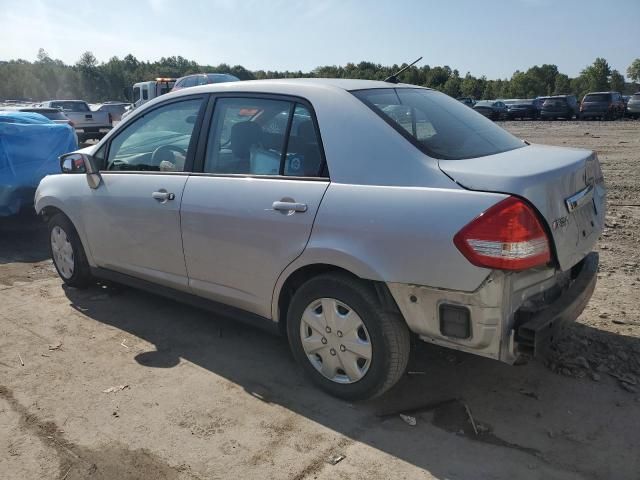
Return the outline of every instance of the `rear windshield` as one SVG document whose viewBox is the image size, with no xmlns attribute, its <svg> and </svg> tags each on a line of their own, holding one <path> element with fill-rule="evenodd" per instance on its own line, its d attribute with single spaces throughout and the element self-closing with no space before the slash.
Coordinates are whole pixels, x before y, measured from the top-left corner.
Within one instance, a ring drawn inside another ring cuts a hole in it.
<svg viewBox="0 0 640 480">
<path fill-rule="evenodd" d="M 57 101 L 55 102 L 51 102 L 50 106 L 54 108 L 59 108 L 66 112 L 90 112 L 89 108 L 86 103 L 82 102 L 62 101 Z"/>
<path fill-rule="evenodd" d="M 632 95 L 630 99 L 635 100 L 640 100 L 640 94 L 636 94 Z"/>
<path fill-rule="evenodd" d="M 354 90 L 353 94 L 371 108 L 399 132 L 428 155 L 434 158 L 451 160 L 472 158 L 496 154 L 525 146 L 523 142 L 467 106 L 444 94 L 432 90 L 407 88 L 389 89 Z"/>
<path fill-rule="evenodd" d="M 589 94 L 585 96 L 584 101 L 587 102 L 607 102 L 611 101 L 611 94 L 605 94 L 607 93 L 603 94 Z"/>
</svg>

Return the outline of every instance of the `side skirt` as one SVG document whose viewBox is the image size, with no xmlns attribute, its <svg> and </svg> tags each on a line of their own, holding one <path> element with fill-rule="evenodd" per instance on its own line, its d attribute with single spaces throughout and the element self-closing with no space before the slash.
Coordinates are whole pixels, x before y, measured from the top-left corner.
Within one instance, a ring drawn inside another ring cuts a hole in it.
<svg viewBox="0 0 640 480">
<path fill-rule="evenodd" d="M 105 280 L 114 282 L 162 296 L 228 318 L 256 327 L 273 334 L 282 335 L 278 323 L 269 319 L 241 309 L 207 299 L 191 294 L 160 285 L 128 275 L 111 270 L 98 267 L 91 267 L 91 272 L 93 276 L 100 280 Z"/>
</svg>

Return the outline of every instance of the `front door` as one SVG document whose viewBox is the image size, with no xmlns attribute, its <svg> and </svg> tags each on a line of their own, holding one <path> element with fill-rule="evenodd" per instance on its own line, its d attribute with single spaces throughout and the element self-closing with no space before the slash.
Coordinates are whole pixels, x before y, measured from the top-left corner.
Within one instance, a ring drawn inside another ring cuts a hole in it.
<svg viewBox="0 0 640 480">
<path fill-rule="evenodd" d="M 201 172 L 190 175 L 185 188 L 181 211 L 184 250 L 191 292 L 270 318 L 274 285 L 279 275 L 304 249 L 310 236 L 316 212 L 329 183 L 315 124 L 309 107 L 293 101 L 261 98 L 217 98 Z"/>
<path fill-rule="evenodd" d="M 98 266 L 121 272 L 176 288 L 187 289 L 187 278 L 180 229 L 180 205 L 189 170 L 188 160 L 192 154 L 192 137 L 203 100 L 200 96 L 158 106 L 134 121 L 113 137 L 106 149 L 107 154 L 101 169 L 101 182 L 98 188 L 93 190 L 83 209 L 83 219 L 92 255 Z"/>
</svg>

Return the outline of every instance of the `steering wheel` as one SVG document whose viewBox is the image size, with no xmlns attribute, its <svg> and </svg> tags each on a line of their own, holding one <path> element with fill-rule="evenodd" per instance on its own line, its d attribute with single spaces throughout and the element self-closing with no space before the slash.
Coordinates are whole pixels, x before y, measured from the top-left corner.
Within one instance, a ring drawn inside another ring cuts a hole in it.
<svg viewBox="0 0 640 480">
<path fill-rule="evenodd" d="M 154 150 L 151 157 L 150 161 L 151 165 L 160 166 L 160 163 L 165 160 L 175 164 L 175 157 L 172 152 L 176 152 L 182 154 L 186 158 L 187 154 L 186 150 L 180 147 L 173 145 L 162 145 Z M 170 158 L 163 158 L 166 154 L 171 152 Z"/>
</svg>

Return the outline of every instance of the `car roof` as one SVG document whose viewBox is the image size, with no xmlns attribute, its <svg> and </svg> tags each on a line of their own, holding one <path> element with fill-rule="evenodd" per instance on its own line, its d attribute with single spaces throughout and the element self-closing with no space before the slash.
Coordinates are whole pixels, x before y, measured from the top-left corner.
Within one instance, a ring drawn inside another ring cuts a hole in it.
<svg viewBox="0 0 640 480">
<path fill-rule="evenodd" d="M 306 87 L 311 89 L 320 88 L 328 88 L 339 89 L 349 91 L 380 88 L 426 88 L 419 86 L 399 83 L 395 84 L 383 81 L 352 79 L 328 78 L 290 78 L 288 79 L 250 80 L 246 81 L 211 84 L 196 87 L 192 87 L 186 92 L 195 92 L 197 88 L 199 92 L 232 91 L 253 91 L 257 92 L 264 88 L 270 90 L 277 88 L 286 94 L 289 87 L 297 90 Z"/>
</svg>

